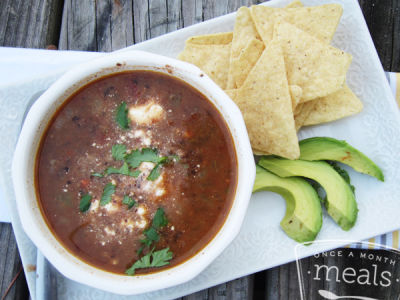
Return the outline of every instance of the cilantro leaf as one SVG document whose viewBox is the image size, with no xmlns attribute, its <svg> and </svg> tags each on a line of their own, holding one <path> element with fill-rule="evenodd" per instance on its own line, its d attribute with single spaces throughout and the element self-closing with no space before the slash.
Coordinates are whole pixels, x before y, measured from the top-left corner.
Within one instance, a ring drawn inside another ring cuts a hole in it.
<svg viewBox="0 0 400 300">
<path fill-rule="evenodd" d="M 112 167 L 108 167 L 105 171 L 105 175 L 115 174 L 119 174 L 124 175 L 131 176 L 129 168 L 126 162 L 124 162 L 122 166 L 119 168 Z"/>
<path fill-rule="evenodd" d="M 159 207 L 161 208 L 158 208 L 153 218 L 152 223 L 152 227 L 158 229 L 167 225 L 168 223 L 168 221 L 165 215 L 163 208 Z"/>
<path fill-rule="evenodd" d="M 89 208 L 91 204 L 92 195 L 86 194 L 81 197 L 79 208 L 81 212 L 86 212 Z"/>
<path fill-rule="evenodd" d="M 115 119 L 119 126 L 123 129 L 127 129 L 129 128 L 129 124 L 128 113 L 126 102 L 123 102 L 118 106 Z"/>
<path fill-rule="evenodd" d="M 147 180 L 154 181 L 160 176 L 160 171 L 161 163 L 158 163 L 152 170 L 149 175 L 148 174 Z"/>
<path fill-rule="evenodd" d="M 159 157 L 156 149 L 146 148 L 144 148 L 140 150 L 135 150 L 130 153 L 130 154 L 126 155 L 125 160 L 132 168 L 136 168 L 139 167 L 142 162 L 152 162 L 157 164 L 158 163 L 166 160 L 168 158 L 164 157 Z"/>
<path fill-rule="evenodd" d="M 156 229 L 154 227 L 150 227 L 144 231 L 144 236 L 145 234 L 146 239 L 140 241 L 147 246 L 149 246 L 154 242 L 158 242 L 159 240 L 159 236 Z"/>
<path fill-rule="evenodd" d="M 147 254 L 137 261 L 129 268 L 125 271 L 126 274 L 131 276 L 135 274 L 135 270 L 137 269 L 155 267 L 161 267 L 169 264 L 171 259 L 173 258 L 173 255 L 169 248 L 165 248 L 160 250 L 153 252 L 152 251 Z"/>
<path fill-rule="evenodd" d="M 100 178 L 104 177 L 104 175 L 100 173 L 96 172 L 97 173 L 92 173 L 91 176 L 96 177 L 100 177 Z"/>
<path fill-rule="evenodd" d="M 123 144 L 116 144 L 112 146 L 112 151 L 111 149 L 112 157 L 116 160 L 123 160 L 125 156 L 126 152 L 126 146 Z"/>
<path fill-rule="evenodd" d="M 111 196 L 114 194 L 115 190 L 115 185 L 114 185 L 110 182 L 111 183 L 106 183 L 108 184 L 104 187 L 100 202 L 100 205 L 103 206 L 107 204 L 111 201 Z"/>
<path fill-rule="evenodd" d="M 180 161 L 180 157 L 179 156 L 174 154 L 175 155 L 171 155 L 170 157 L 170 161 L 171 160 L 175 162 L 179 162 Z"/>
<path fill-rule="evenodd" d="M 146 246 L 149 247 L 154 243 L 152 242 L 157 242 L 159 241 L 159 237 L 158 230 L 168 224 L 168 221 L 165 215 L 163 208 L 159 207 L 161 208 L 158 208 L 153 218 L 151 226 L 145 230 L 144 230 L 143 234 L 145 235 L 145 239 L 144 239 L 140 241 L 143 245 L 139 248 L 138 253 L 140 255 Z"/>
<path fill-rule="evenodd" d="M 130 176 L 137 178 L 141 173 L 141 171 L 139 170 L 134 170 L 136 171 L 131 171 L 130 174 Z"/>
<path fill-rule="evenodd" d="M 128 197 L 130 196 L 124 195 L 124 197 L 122 203 L 128 206 L 128 209 L 131 209 L 136 203 L 136 201 L 132 198 Z"/>
<path fill-rule="evenodd" d="M 170 250 L 169 252 L 169 247 L 167 248 L 165 248 L 158 251 L 153 252 L 152 257 L 152 262 L 151 260 L 152 267 L 160 267 L 169 264 L 169 259 L 170 261 L 173 257 L 173 254 Z"/>
</svg>

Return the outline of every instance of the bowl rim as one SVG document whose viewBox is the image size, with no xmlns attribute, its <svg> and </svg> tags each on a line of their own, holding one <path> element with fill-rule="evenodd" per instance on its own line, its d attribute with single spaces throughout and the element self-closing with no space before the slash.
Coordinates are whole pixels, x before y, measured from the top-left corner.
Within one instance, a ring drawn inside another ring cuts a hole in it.
<svg viewBox="0 0 400 300">
<path fill-rule="evenodd" d="M 255 163 L 242 114 L 234 102 L 202 71 L 193 65 L 171 58 L 142 51 L 135 51 L 112 53 L 76 66 L 62 76 L 45 91 L 33 105 L 27 115 L 18 140 L 12 163 L 12 178 L 16 197 L 18 213 L 24 230 L 28 236 L 44 255 L 62 274 L 68 278 L 93 287 L 118 294 L 129 295 L 144 293 L 169 287 L 183 283 L 192 279 L 207 267 L 232 241 L 238 234 L 246 212 L 250 198 L 255 177 Z M 117 73 L 127 69 L 152 70 L 171 75 L 184 81 L 207 97 L 214 105 L 223 117 L 232 136 L 236 152 L 238 176 L 235 195 L 229 212 L 222 226 L 208 244 L 196 254 L 184 262 L 168 269 L 144 275 L 134 276 L 119 275 L 102 270 L 88 264 L 71 253 L 54 236 L 43 217 L 37 202 L 36 195 L 32 198 L 32 189 L 34 192 L 34 170 L 32 170 L 32 152 L 36 156 L 39 143 L 51 117 L 60 105 L 75 91 L 80 87 L 107 74 Z"/>
</svg>

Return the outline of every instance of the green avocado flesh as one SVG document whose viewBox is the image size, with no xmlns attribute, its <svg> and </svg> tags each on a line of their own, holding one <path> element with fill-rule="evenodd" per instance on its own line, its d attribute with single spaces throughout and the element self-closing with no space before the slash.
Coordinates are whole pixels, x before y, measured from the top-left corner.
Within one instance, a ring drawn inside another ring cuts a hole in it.
<svg viewBox="0 0 400 300">
<path fill-rule="evenodd" d="M 301 178 L 282 178 L 273 174 L 257 165 L 256 170 L 256 177 L 253 189 L 253 192 L 264 191 L 262 190 L 278 193 L 286 200 L 286 213 L 280 224 L 282 228 L 288 236 L 298 242 L 310 242 L 314 240 L 321 229 L 322 223 L 322 211 L 319 197 L 313 187 L 305 180 Z"/>
<path fill-rule="evenodd" d="M 347 142 L 327 137 L 316 137 L 299 141 L 300 149 L 300 159 L 309 161 L 328 160 L 337 161 L 350 166 L 356 171 L 367 174 L 376 178 L 381 181 L 384 181 L 384 175 L 377 165 L 365 155 L 348 144 Z"/>
<path fill-rule="evenodd" d="M 312 179 L 320 184 L 325 190 L 327 197 L 325 204 L 328 213 L 339 226 L 344 230 L 350 230 L 354 225 L 356 221 L 358 212 L 357 205 L 354 194 L 349 185 L 328 163 L 320 161 L 315 161 L 291 160 L 280 158 L 264 156 L 260 160 L 258 164 L 264 168 L 281 177 L 287 177 L 300 176 Z"/>
</svg>

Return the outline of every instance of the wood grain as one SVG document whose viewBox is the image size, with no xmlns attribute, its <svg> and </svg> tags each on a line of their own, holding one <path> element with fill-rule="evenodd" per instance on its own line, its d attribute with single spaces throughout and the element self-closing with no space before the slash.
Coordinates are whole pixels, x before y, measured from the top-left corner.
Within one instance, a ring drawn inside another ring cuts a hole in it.
<svg viewBox="0 0 400 300">
<path fill-rule="evenodd" d="M 22 47 L 31 48 L 44 48 L 51 44 L 58 44 L 60 25 L 60 21 L 62 10 L 62 1 L 48 0 L 33 0 L 29 1 L 19 0 L 0 0 L 0 46 Z"/>
<path fill-rule="evenodd" d="M 389 71 L 400 72 L 400 1 L 396 0 L 359 0 L 362 9 L 369 29 L 383 66 L 385 70 Z"/>
<path fill-rule="evenodd" d="M 0 298 L 6 293 L 6 291 L 13 279 L 17 274 L 22 266 L 12 229 L 11 224 L 0 223 Z M 26 282 L 24 274 L 22 272 L 15 283 L 9 291 L 6 299 L 26 299 L 29 297 L 29 293 Z"/>
</svg>

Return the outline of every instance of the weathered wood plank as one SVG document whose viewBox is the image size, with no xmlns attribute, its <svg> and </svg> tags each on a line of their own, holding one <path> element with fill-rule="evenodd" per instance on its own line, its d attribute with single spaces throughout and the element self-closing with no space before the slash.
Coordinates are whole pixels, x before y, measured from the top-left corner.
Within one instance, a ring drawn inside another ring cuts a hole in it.
<svg viewBox="0 0 400 300">
<path fill-rule="evenodd" d="M 203 21 L 203 19 L 202 0 L 184 0 L 182 3 L 182 11 L 183 27 L 186 27 Z"/>
<path fill-rule="evenodd" d="M 253 297 L 254 275 L 250 275 L 228 282 L 227 285 L 227 296 L 227 300 L 233 299 L 231 300 L 252 299 Z"/>
<path fill-rule="evenodd" d="M 98 51 L 102 51 L 107 52 L 120 49 L 134 44 L 133 27 L 132 2 L 128 0 L 119 0 L 115 1 L 110 0 L 106 1 L 96 1 L 96 31 L 97 47 Z"/>
<path fill-rule="evenodd" d="M 98 51 L 98 45 L 96 35 L 96 4 L 95 0 L 88 0 L 84 1 L 76 0 L 65 0 L 64 9 L 61 27 L 61 32 L 60 36 L 59 49 L 66 50 L 70 49 L 73 50 Z"/>
<path fill-rule="evenodd" d="M 180 299 L 185 300 L 208 300 L 209 298 L 209 296 L 208 289 L 204 289 L 204 290 L 188 295 Z"/>
<path fill-rule="evenodd" d="M 168 1 L 167 2 L 167 32 L 170 32 L 183 28 L 182 7 L 182 1 L 185 1 L 183 0 L 170 0 Z"/>
<path fill-rule="evenodd" d="M 399 56 L 400 46 L 400 37 L 399 30 L 400 16 L 398 15 L 400 7 L 399 1 L 393 0 L 359 0 L 361 6 L 369 29 L 383 66 L 386 71 L 400 71 L 400 60 Z M 393 31 L 396 27 L 397 31 Z M 395 40 L 397 44 L 393 44 Z"/>
<path fill-rule="evenodd" d="M 279 282 L 279 277 L 280 269 L 284 267 L 285 266 L 283 266 L 279 267 L 273 268 L 267 271 L 264 271 L 266 274 L 265 297 L 265 300 L 274 299 L 272 300 L 279 299 L 280 290 L 279 292 L 280 285 Z"/>
<path fill-rule="evenodd" d="M 211 0 L 204 0 L 203 3 L 203 18 L 204 20 L 208 20 L 229 13 L 228 8 L 228 6 L 229 0 L 221 0 L 217 1 Z"/>
<path fill-rule="evenodd" d="M 12 281 L 14 277 L 18 274 L 22 266 L 12 229 L 11 224 L 0 223 L 0 292 L 0 298 L 5 294 L 8 287 Z M 29 297 L 29 293 L 25 278 L 24 273 L 22 272 L 15 283 L 9 291 L 6 299 L 26 299 Z"/>
<path fill-rule="evenodd" d="M 394 0 L 393 0 L 393 4 L 392 8 L 393 12 L 392 14 L 394 19 L 393 20 L 393 28 L 392 35 L 393 33 L 392 48 L 393 49 L 392 56 L 392 62 L 391 60 L 390 70 L 396 72 L 400 72 L 400 1 Z"/>
<path fill-rule="evenodd" d="M 150 38 L 153 38 L 161 35 L 167 33 L 168 17 L 167 4 L 165 0 L 149 0 L 149 24 Z"/>
<path fill-rule="evenodd" d="M 134 26 L 134 39 L 135 43 L 138 43 L 146 40 L 150 38 L 149 21 L 149 5 L 148 1 L 133 1 Z"/>
<path fill-rule="evenodd" d="M 62 1 L 56 0 L 34 0 L 30 1 L 18 0 L 2 0 L 0 3 L 0 46 L 24 47 L 35 48 L 45 48 L 49 45 L 58 43 L 60 24 L 60 20 L 62 12 Z"/>
</svg>

